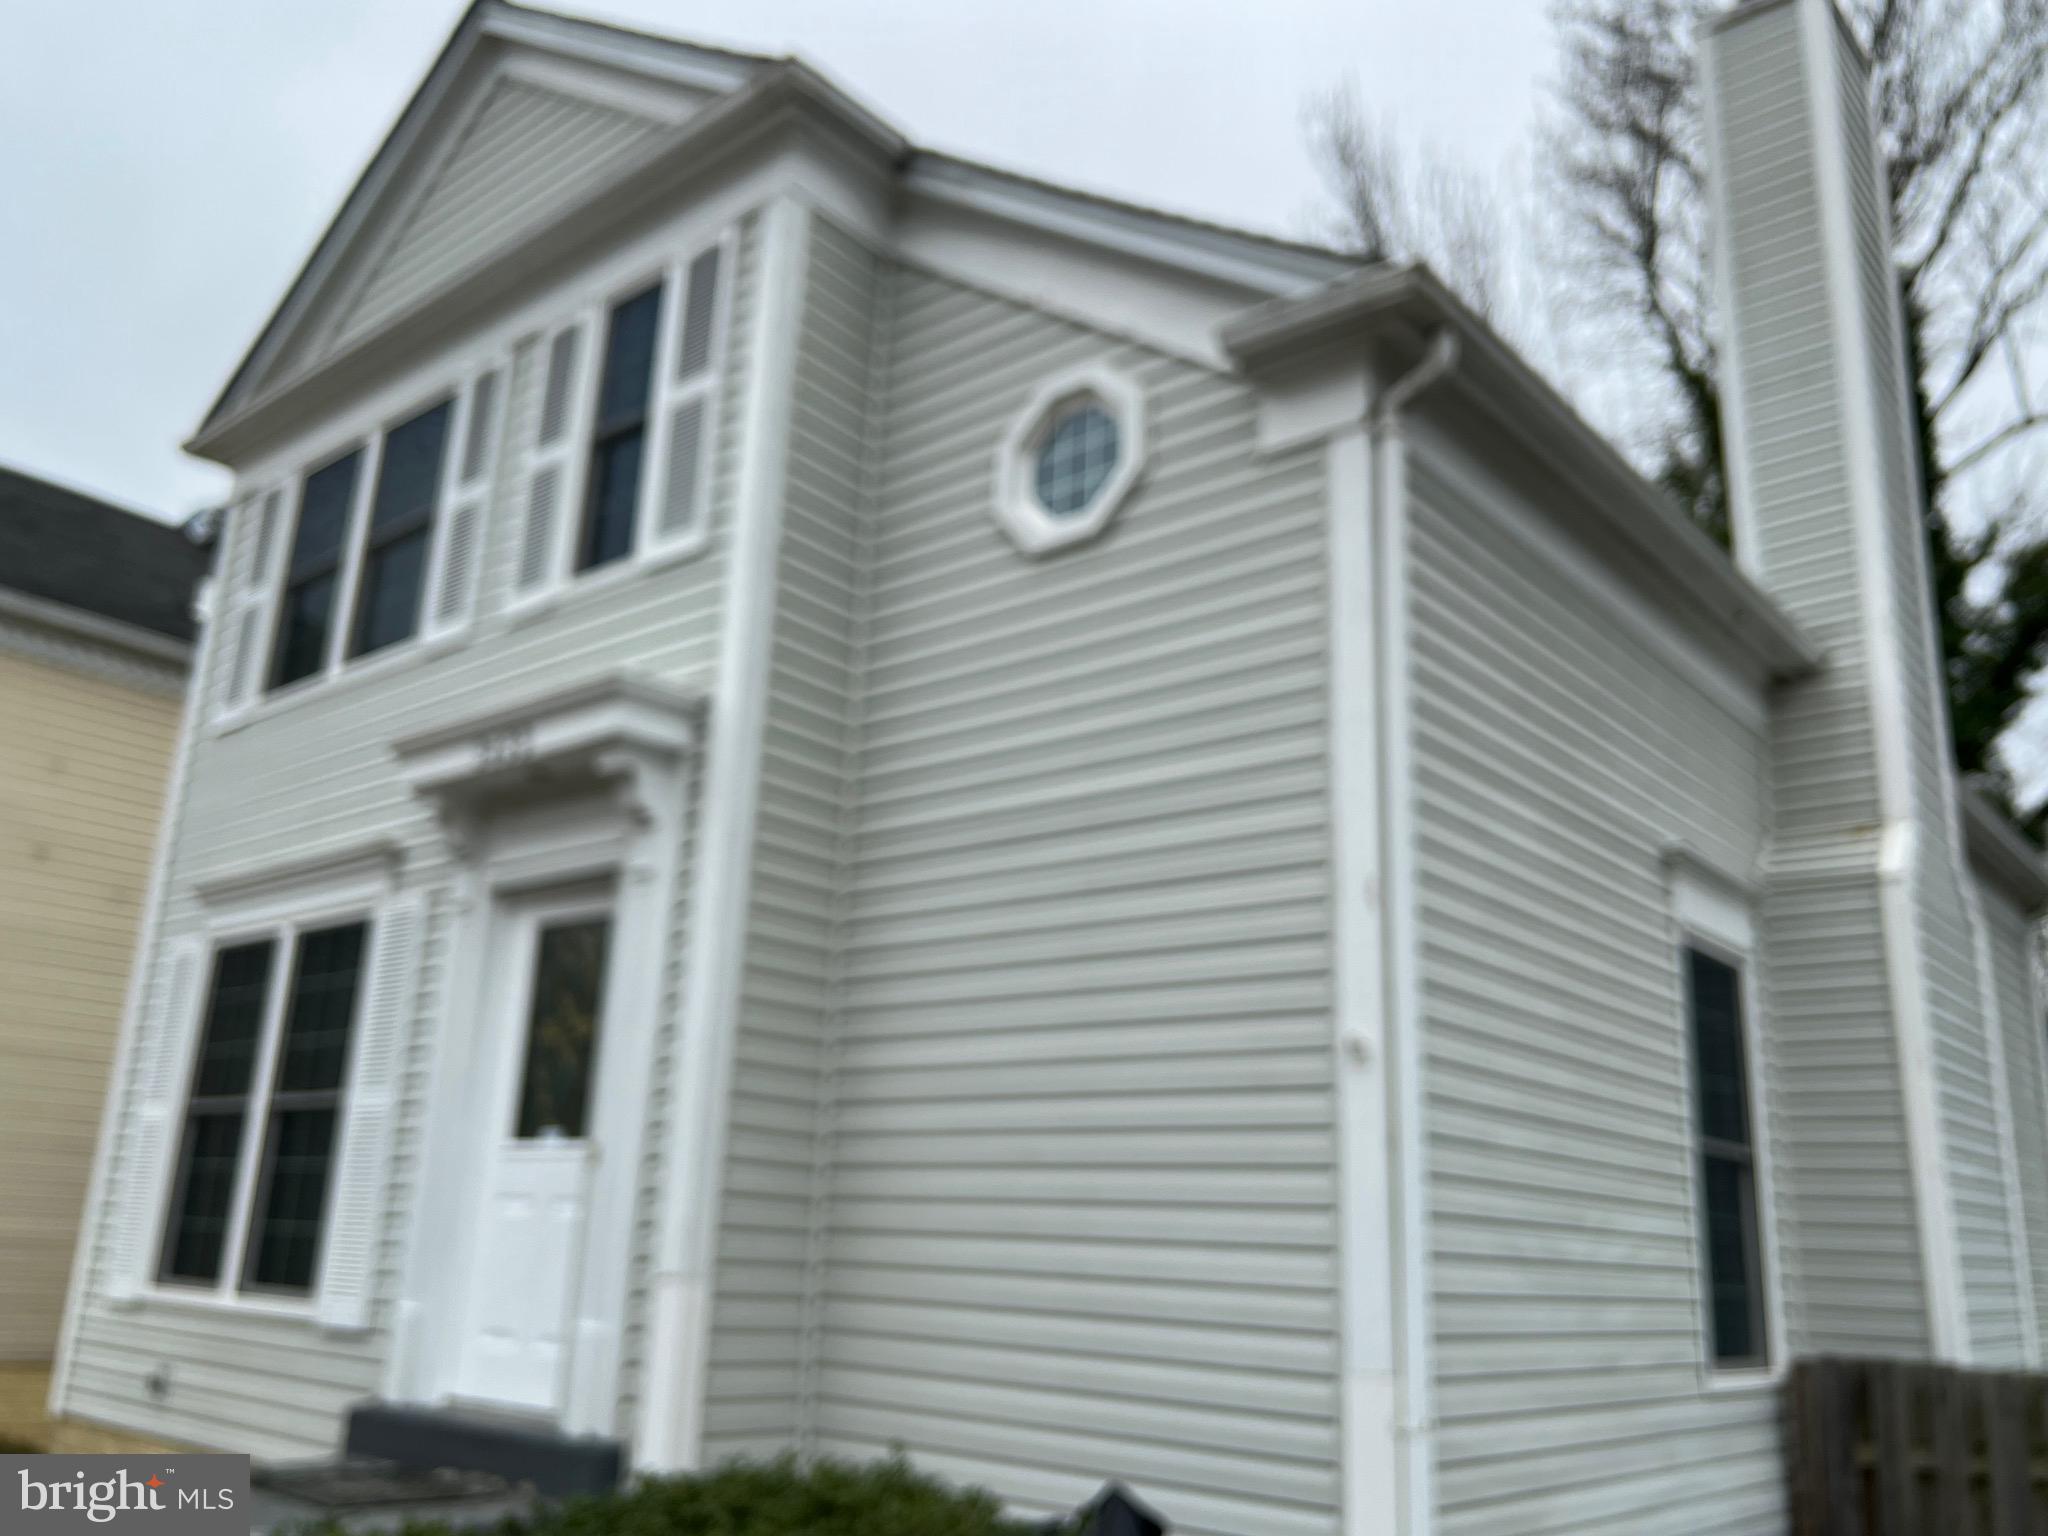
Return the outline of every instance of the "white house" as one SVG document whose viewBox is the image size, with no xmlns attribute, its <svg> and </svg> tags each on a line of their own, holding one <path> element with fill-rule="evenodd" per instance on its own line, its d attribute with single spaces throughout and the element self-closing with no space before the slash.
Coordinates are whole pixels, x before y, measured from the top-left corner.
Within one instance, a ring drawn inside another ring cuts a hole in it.
<svg viewBox="0 0 2048 1536">
<path fill-rule="evenodd" d="M 1737 553 L 1702 537 L 1430 276 L 1168 217 L 922 152 L 799 62 L 734 55 L 478 0 L 192 442 L 237 478 L 56 1380 L 60 1411 L 181 1441 L 282 1457 L 330 1451 L 353 1404 L 379 1399 L 616 1440 L 643 1470 L 781 1450 L 913 1459 L 1036 1510 L 1064 1509 L 1114 1474 L 1191 1531 L 1246 1536 L 1777 1532 L 1784 1521 L 1775 1379 L 1787 1359 L 1816 1350 L 2037 1363 L 2048 1288 L 2048 1119 L 2028 923 L 2048 892 L 2035 852 L 1954 781 L 1937 663 L 1866 64 L 1826 0 L 1758 0 L 1708 35 Z"/>
</svg>

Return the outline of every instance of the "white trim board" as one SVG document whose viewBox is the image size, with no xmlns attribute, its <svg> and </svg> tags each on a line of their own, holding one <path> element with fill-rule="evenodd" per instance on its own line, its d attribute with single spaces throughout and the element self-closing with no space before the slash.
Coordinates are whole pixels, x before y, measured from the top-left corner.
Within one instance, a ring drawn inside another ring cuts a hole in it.
<svg viewBox="0 0 2048 1536">
<path fill-rule="evenodd" d="M 715 1239 L 749 896 L 788 459 L 812 213 L 805 204 L 785 196 L 761 214 L 759 270 L 742 419 L 742 459 L 733 516 L 727 602 L 705 755 L 700 847 L 692 874 L 690 935 L 665 1167 L 669 1194 L 661 1209 L 648 1295 L 648 1363 L 635 1460 L 648 1471 L 690 1470 L 700 1465 L 709 1350 Z"/>
</svg>

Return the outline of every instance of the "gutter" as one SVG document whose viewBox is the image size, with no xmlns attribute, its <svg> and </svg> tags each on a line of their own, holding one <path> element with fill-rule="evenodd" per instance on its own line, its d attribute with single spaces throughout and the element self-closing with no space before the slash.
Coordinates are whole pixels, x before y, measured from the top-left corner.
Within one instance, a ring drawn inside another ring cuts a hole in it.
<svg viewBox="0 0 2048 1536">
<path fill-rule="evenodd" d="M 194 645 L 158 632 L 61 603 L 0 588 L 0 615 L 47 627 L 77 639 L 109 646 L 177 668 L 189 670 L 194 658 Z"/>
</svg>

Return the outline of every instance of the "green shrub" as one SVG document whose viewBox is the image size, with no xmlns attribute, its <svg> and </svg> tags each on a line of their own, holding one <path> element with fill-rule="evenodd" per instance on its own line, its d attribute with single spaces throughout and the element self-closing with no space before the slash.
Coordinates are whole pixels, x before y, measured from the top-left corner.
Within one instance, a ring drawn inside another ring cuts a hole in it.
<svg viewBox="0 0 2048 1536">
<path fill-rule="evenodd" d="M 958 1490 L 916 1473 L 900 1458 L 869 1464 L 822 1461 L 804 1467 L 790 1457 L 767 1463 L 733 1463 L 707 1475 L 647 1481 L 618 1494 L 573 1500 L 502 1525 L 503 1536 L 1020 1536 L 1036 1527 L 1003 1518 L 998 1500 L 983 1491 Z M 438 1523 L 409 1524 L 400 1536 L 444 1536 L 449 1528 Z"/>
</svg>

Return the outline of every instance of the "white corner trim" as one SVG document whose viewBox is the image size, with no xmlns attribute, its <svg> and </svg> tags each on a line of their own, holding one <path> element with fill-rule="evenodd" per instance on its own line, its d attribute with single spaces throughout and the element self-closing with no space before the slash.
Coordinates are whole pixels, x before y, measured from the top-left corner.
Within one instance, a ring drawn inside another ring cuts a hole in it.
<svg viewBox="0 0 2048 1536">
<path fill-rule="evenodd" d="M 52 1366 L 47 1409 L 52 1419 L 64 1416 L 72 1365 L 97 1247 L 95 1239 L 109 1205 L 113 1155 L 125 1091 L 137 1059 L 145 999 L 162 928 L 173 852 L 177 845 L 194 747 L 203 710 L 201 687 L 186 689 L 180 729 L 165 788 L 163 807 L 124 998 L 119 1033 L 104 1092 L 84 1213 L 77 1231 L 63 1317 Z M 204 678 L 217 642 L 217 625 L 203 616 L 190 675 Z M 202 602 L 212 588 L 202 583 Z"/>
<path fill-rule="evenodd" d="M 1092 540 L 1104 531 L 1138 482 L 1146 461 L 1146 429 L 1144 392 L 1132 377 L 1103 363 L 1091 362 L 1043 380 L 1015 419 L 997 453 L 993 513 L 1000 528 L 1021 552 L 1037 557 Z M 1084 402 L 1096 404 L 1108 414 L 1118 428 L 1117 461 L 1109 477 L 1082 509 L 1070 514 L 1054 513 L 1040 501 L 1036 487 L 1037 458 L 1048 433 L 1059 423 L 1066 408 Z"/>
<path fill-rule="evenodd" d="M 1387 1022 L 1393 1165 L 1390 1181 L 1395 1207 L 1390 1239 L 1398 1261 L 1391 1273 L 1398 1311 L 1396 1377 L 1400 1398 L 1394 1427 L 1400 1536 L 1429 1536 L 1435 1525 L 1435 1367 L 1424 1060 L 1419 967 L 1418 857 L 1413 766 L 1412 638 L 1409 507 L 1401 413 L 1458 367 L 1461 347 L 1454 332 L 1438 331 L 1420 361 L 1386 387 L 1371 409 L 1372 531 L 1378 542 L 1368 589 L 1379 628 L 1376 678 L 1381 784 L 1383 986 Z"/>
<path fill-rule="evenodd" d="M 667 1196 L 659 1216 L 650 1289 L 646 1395 L 634 1456 L 649 1471 L 693 1470 L 701 1459 L 715 1237 L 748 909 L 788 458 L 810 234 L 808 209 L 782 196 L 761 214 L 761 250 L 741 424 L 742 459 L 733 514 L 733 548 L 716 683 L 707 730 L 700 835 L 691 882 L 691 925 L 664 1167 Z"/>
<path fill-rule="evenodd" d="M 1404 1530 L 1391 1490 L 1401 1485 L 1399 1472 L 1395 1220 L 1387 1074 L 1385 888 L 1381 843 L 1380 638 L 1373 612 L 1383 586 L 1375 573 L 1373 459 L 1370 433 L 1362 421 L 1330 439 L 1326 449 L 1327 559 L 1330 636 L 1329 700 L 1331 741 L 1333 1062 L 1336 1108 L 1339 1281 L 1339 1415 L 1342 1530 L 1345 1536 L 1396 1536 Z"/>
</svg>

